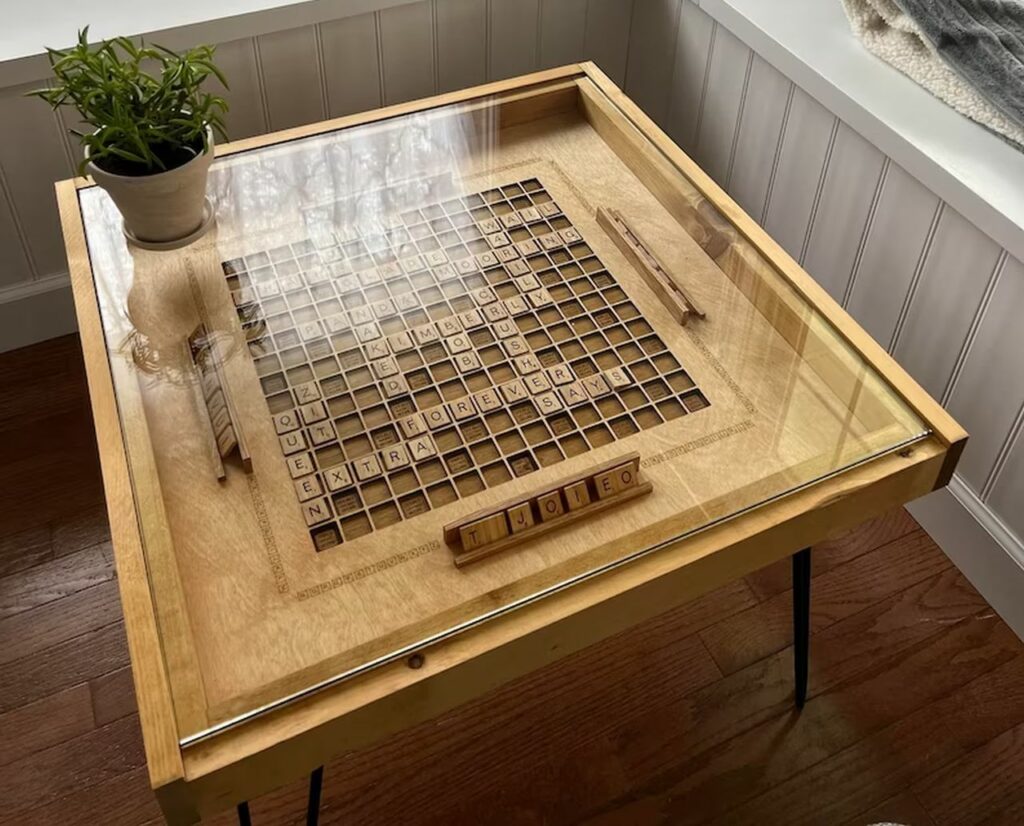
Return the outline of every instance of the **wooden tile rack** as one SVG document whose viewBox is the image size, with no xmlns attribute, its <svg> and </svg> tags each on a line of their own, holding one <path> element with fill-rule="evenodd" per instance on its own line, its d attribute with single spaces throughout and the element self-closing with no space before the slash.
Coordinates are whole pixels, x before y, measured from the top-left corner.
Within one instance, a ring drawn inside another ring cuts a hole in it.
<svg viewBox="0 0 1024 826">
<path fill-rule="evenodd" d="M 640 478 L 639 453 L 632 453 L 594 467 L 583 473 L 565 478 L 528 496 L 515 498 L 476 512 L 444 527 L 444 540 L 453 552 L 456 566 L 461 567 L 549 532 L 594 515 L 607 509 L 651 492 L 652 484 Z"/>
<path fill-rule="evenodd" d="M 192 359 L 199 376 L 197 391 L 202 400 L 202 409 L 206 412 L 209 424 L 210 452 L 218 479 L 223 480 L 227 476 L 222 460 L 236 453 L 246 473 L 252 473 L 251 458 L 227 384 L 220 365 L 216 342 L 209 333 L 205 323 L 200 323 L 188 337 L 187 341 Z"/>
<path fill-rule="evenodd" d="M 648 245 L 644 243 L 639 234 L 629 225 L 618 211 L 610 208 L 597 208 L 597 222 L 606 230 L 622 251 L 638 270 L 648 285 L 656 294 L 675 319 L 682 325 L 686 325 L 691 315 L 704 319 L 705 314 L 687 293 L 682 285 L 661 264 Z"/>
</svg>

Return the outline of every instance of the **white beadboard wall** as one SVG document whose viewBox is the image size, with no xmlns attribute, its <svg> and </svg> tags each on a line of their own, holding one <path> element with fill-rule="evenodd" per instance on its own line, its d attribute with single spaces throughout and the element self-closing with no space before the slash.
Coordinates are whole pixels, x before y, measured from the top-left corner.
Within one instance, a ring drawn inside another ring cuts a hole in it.
<svg viewBox="0 0 1024 826">
<path fill-rule="evenodd" d="M 1024 629 L 1024 411 L 1024 266 L 987 236 L 689 0 L 638 0 L 634 6 L 625 90 L 823 285 L 972 434 L 951 487 L 915 503 L 912 512 L 1022 638 Z"/>
<path fill-rule="evenodd" d="M 620 84 L 624 81 L 633 0 L 382 0 L 379 10 L 346 16 L 342 6 L 338 17 L 302 27 L 265 33 L 218 44 L 218 61 L 230 81 L 228 131 L 234 139 L 360 111 L 584 59 L 593 59 Z M 52 183 L 73 174 L 78 150 L 65 133 L 70 121 L 23 93 L 46 83 L 46 79 L 0 87 L 0 352 L 75 330 L 75 323 Z"/>
<path fill-rule="evenodd" d="M 1024 265 L 689 0 L 425 0 L 391 3 L 383 9 L 221 43 L 217 57 L 231 81 L 229 128 L 232 137 L 243 137 L 583 59 L 593 59 L 620 85 L 888 349 L 973 435 L 951 487 L 916 504 L 913 512 L 1013 627 L 1024 637 L 1024 445 L 1024 326 L 1019 321 L 1024 304 Z M 71 173 L 77 151 L 64 135 L 64 124 L 37 101 L 22 98 L 27 84 L 0 89 L 0 351 L 70 331 L 75 328 L 51 183 Z"/>
</svg>

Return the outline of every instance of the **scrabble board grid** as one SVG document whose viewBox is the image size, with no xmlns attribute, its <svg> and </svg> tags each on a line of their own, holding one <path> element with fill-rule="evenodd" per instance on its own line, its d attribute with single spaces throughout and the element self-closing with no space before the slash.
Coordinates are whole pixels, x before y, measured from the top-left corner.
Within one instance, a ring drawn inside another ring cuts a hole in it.
<svg viewBox="0 0 1024 826">
<path fill-rule="evenodd" d="M 536 177 L 407 211 L 388 231 L 365 237 L 351 229 L 314 227 L 310 239 L 222 263 L 314 547 L 324 550 L 708 406 L 706 398 Z"/>
</svg>

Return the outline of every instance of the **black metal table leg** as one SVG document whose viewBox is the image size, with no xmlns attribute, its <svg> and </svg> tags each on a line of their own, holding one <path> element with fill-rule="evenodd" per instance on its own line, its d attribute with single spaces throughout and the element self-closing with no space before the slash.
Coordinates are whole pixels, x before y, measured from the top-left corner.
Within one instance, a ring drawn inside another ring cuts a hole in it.
<svg viewBox="0 0 1024 826">
<path fill-rule="evenodd" d="M 320 804 L 323 774 L 323 766 L 316 768 L 311 774 L 310 778 L 309 793 L 307 811 L 307 826 L 317 826 L 319 819 Z"/>
<path fill-rule="evenodd" d="M 792 581 L 793 589 L 794 668 L 795 684 L 795 702 L 798 709 L 802 709 L 805 703 L 807 692 L 809 653 L 811 560 L 811 548 L 806 548 L 793 555 Z"/>
<path fill-rule="evenodd" d="M 248 802 L 244 801 L 237 805 L 237 811 L 239 826 L 251 826 L 251 819 Z"/>
</svg>

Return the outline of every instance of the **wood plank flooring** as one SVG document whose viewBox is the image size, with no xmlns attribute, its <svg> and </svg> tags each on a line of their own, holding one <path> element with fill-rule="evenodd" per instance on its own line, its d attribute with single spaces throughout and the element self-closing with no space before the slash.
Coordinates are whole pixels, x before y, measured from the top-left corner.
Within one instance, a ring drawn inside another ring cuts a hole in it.
<svg viewBox="0 0 1024 826">
<path fill-rule="evenodd" d="M 773 565 L 357 755 L 342 758 L 326 767 L 322 824 L 593 824 L 829 824 L 855 826 L 889 820 L 914 826 L 1007 826 L 1024 823 L 1024 647 L 907 513 L 900 509 L 814 549 L 810 696 L 802 714 L 792 710 L 789 565 Z M 80 354 L 75 336 L 0 355 L 0 561 L 0 824 L 149 824 L 162 822 L 147 782 Z M 256 826 L 303 823 L 306 786 L 298 781 L 251 803 Z M 212 819 L 218 825 L 234 823 L 233 812 Z"/>
</svg>

